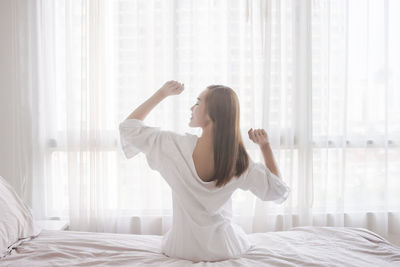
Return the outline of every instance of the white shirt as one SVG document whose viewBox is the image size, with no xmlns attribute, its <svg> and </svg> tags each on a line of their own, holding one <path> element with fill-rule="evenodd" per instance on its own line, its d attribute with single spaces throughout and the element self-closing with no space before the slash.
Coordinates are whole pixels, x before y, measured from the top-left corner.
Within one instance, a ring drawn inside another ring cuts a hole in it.
<svg viewBox="0 0 400 267">
<path fill-rule="evenodd" d="M 238 178 L 234 176 L 224 187 L 216 188 L 215 181 L 205 182 L 197 175 L 192 155 L 199 136 L 188 133 L 181 134 L 145 125 L 143 121 L 135 119 L 128 119 L 119 124 L 122 149 L 127 159 L 131 158 L 140 152 L 144 153 L 150 168 L 159 172 L 171 188 L 173 204 L 173 221 L 171 229 L 164 235 L 162 243 L 162 252 L 168 256 L 195 261 L 216 261 L 239 257 L 248 250 L 251 246 L 244 231 L 239 226 L 232 222 L 232 208 L 231 195 L 236 189 L 249 190 L 262 200 L 272 200 L 279 205 L 286 200 L 291 190 L 282 179 L 274 175 L 264 164 L 250 160 L 249 168 Z"/>
</svg>

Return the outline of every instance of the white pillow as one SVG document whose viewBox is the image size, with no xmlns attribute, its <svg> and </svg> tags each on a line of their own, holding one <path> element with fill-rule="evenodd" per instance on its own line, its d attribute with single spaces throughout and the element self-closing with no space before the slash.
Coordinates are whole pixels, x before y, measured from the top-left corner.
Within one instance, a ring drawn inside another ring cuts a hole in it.
<svg viewBox="0 0 400 267">
<path fill-rule="evenodd" d="M 0 176 L 0 258 L 4 257 L 16 246 L 24 240 L 28 240 L 40 234 L 41 230 L 35 223 L 31 212 L 12 187 L 4 178 Z"/>
</svg>

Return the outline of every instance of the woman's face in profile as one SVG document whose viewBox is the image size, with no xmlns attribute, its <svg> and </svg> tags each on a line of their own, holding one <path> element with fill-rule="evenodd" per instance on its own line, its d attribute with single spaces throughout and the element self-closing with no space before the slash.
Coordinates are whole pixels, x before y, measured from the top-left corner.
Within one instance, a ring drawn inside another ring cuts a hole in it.
<svg viewBox="0 0 400 267">
<path fill-rule="evenodd" d="M 192 127 L 203 127 L 207 126 L 210 121 L 211 121 L 207 113 L 206 108 L 205 102 L 205 98 L 208 92 L 208 89 L 205 89 L 198 97 L 196 102 L 191 108 L 192 113 L 192 117 L 190 119 L 189 126 Z"/>
</svg>

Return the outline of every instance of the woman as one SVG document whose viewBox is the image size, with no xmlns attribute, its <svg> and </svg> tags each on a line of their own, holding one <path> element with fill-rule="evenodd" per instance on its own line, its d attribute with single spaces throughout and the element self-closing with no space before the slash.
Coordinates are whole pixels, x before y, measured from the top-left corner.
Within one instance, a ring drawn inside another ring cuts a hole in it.
<svg viewBox="0 0 400 267">
<path fill-rule="evenodd" d="M 146 125 L 143 121 L 150 111 L 166 97 L 180 94 L 184 89 L 184 85 L 175 81 L 168 81 L 151 97 L 131 113 L 127 119 L 120 124 L 121 145 L 126 157 L 130 158 L 142 151 L 145 155 L 150 168 L 159 172 L 172 189 L 173 209 L 173 221 L 171 229 L 163 236 L 162 251 L 167 256 L 196 261 L 216 261 L 239 257 L 250 249 L 251 245 L 242 229 L 232 222 L 232 208 L 231 195 L 236 189 L 249 190 L 262 200 L 271 200 L 279 204 L 286 200 L 291 190 L 281 179 L 271 150 L 266 132 L 262 129 L 248 131 L 249 138 L 260 147 L 266 166 L 249 158 L 242 141 L 239 122 L 240 113 L 237 95 L 231 88 L 220 85 L 211 85 L 199 95 L 197 103 L 191 107 L 192 117 L 189 126 L 203 128 L 201 137 L 189 133 L 181 134 Z"/>
</svg>

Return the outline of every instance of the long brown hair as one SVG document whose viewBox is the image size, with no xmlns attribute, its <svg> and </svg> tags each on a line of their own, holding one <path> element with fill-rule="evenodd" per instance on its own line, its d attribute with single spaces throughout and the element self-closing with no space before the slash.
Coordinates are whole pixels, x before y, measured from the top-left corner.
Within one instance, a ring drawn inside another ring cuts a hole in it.
<svg viewBox="0 0 400 267">
<path fill-rule="evenodd" d="M 208 91 L 205 99 L 207 112 L 214 125 L 213 139 L 214 141 L 214 167 L 215 171 L 212 180 L 216 180 L 216 186 L 221 187 L 231 180 L 233 176 L 237 176 L 238 179 L 242 173 L 245 172 L 249 165 L 249 157 L 243 143 L 240 130 L 240 107 L 238 98 L 236 93 L 229 87 L 221 85 L 211 85 L 207 87 Z"/>
</svg>

